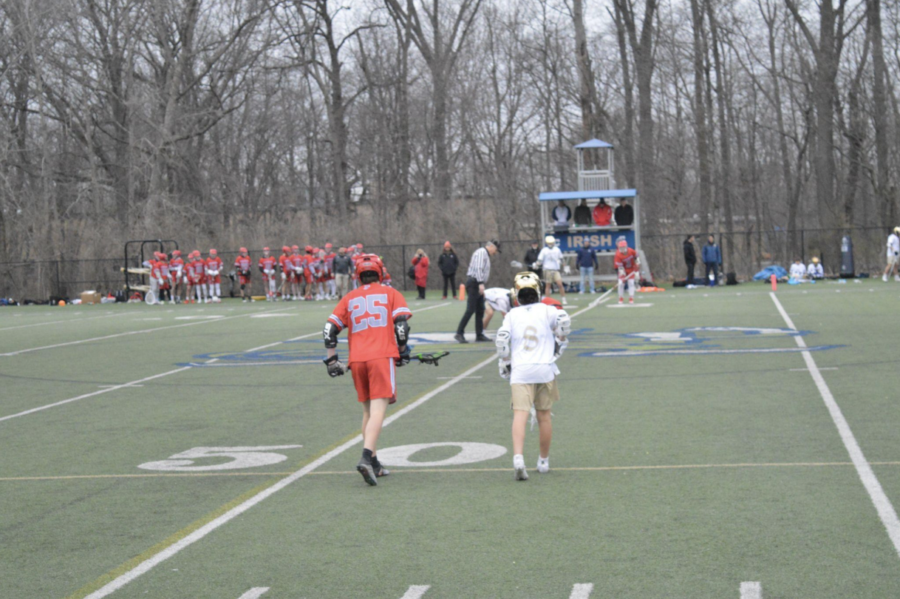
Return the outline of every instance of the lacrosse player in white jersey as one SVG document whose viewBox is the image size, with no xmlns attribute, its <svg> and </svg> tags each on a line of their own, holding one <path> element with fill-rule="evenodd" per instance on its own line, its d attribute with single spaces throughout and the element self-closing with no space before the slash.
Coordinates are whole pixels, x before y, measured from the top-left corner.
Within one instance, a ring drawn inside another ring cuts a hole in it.
<svg viewBox="0 0 900 599">
<path fill-rule="evenodd" d="M 540 295 L 541 282 L 533 272 L 523 272 L 516 275 L 514 287 L 519 306 L 510 310 L 497 334 L 495 341 L 498 350 L 500 377 L 510 380 L 513 412 L 512 434 L 515 480 L 528 480 L 523 453 L 527 422 L 531 408 L 535 408 L 539 426 L 540 452 L 536 468 L 539 473 L 549 472 L 549 453 L 552 436 L 551 407 L 560 398 L 556 380 L 559 370 L 555 363 L 568 344 L 567 338 L 571 329 L 570 317 L 565 311 L 542 303 Z"/>
</svg>

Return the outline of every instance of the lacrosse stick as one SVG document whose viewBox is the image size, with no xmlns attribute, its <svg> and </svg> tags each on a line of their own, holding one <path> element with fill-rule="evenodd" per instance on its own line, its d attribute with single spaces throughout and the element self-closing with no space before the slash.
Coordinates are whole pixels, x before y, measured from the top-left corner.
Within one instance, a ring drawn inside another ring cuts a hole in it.
<svg viewBox="0 0 900 599">
<path fill-rule="evenodd" d="M 413 357 L 418 360 L 422 364 L 430 364 L 438 367 L 438 361 L 445 356 L 449 355 L 449 351 L 440 351 L 442 352 L 428 353 L 423 353 L 417 354 Z"/>
<path fill-rule="evenodd" d="M 523 267 L 523 263 L 515 260 L 511 260 L 510 265 L 511 267 L 517 269 L 522 269 Z"/>
</svg>

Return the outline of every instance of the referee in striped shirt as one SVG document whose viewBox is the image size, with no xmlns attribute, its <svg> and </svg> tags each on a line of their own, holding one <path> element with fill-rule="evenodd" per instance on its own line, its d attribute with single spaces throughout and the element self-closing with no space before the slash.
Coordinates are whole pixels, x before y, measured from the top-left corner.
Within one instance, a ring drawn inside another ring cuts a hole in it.
<svg viewBox="0 0 900 599">
<path fill-rule="evenodd" d="M 489 277 L 491 263 L 489 257 L 501 251 L 499 241 L 491 240 L 472 254 L 468 268 L 465 286 L 467 298 L 467 308 L 458 326 L 458 330 L 454 338 L 460 343 L 468 343 L 464 335 L 465 329 L 471 317 L 475 316 L 476 342 L 488 342 L 492 341 L 483 332 L 483 321 L 485 309 L 485 285 Z"/>
</svg>

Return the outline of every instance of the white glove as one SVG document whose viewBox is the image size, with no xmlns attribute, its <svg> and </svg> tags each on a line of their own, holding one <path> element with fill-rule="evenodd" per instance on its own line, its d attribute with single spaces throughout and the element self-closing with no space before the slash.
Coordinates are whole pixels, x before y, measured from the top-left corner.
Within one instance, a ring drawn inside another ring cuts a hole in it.
<svg viewBox="0 0 900 599">
<path fill-rule="evenodd" d="M 555 345 L 554 357 L 558 358 L 558 357 L 562 356 L 564 352 L 568 346 L 568 340 L 566 339 L 561 340 L 556 338 Z"/>
<path fill-rule="evenodd" d="M 509 360 L 500 359 L 498 362 L 499 372 L 500 377 L 506 380 L 510 380 L 511 370 L 511 365 Z"/>
<path fill-rule="evenodd" d="M 571 269 L 569 265 L 567 264 L 566 263 L 563 267 L 564 274 L 568 275 L 569 274 L 571 273 Z"/>
<path fill-rule="evenodd" d="M 618 271 L 618 277 L 624 279 L 626 275 L 625 269 L 623 268 L 619 268 Z"/>
</svg>

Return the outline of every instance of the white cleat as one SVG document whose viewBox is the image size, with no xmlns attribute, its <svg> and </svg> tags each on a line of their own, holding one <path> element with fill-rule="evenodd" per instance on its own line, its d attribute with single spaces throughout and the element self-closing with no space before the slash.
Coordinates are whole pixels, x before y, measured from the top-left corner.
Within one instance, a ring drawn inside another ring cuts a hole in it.
<svg viewBox="0 0 900 599">
<path fill-rule="evenodd" d="M 528 481 L 528 474 L 527 474 L 523 456 L 521 455 L 514 456 L 515 481 Z"/>
<path fill-rule="evenodd" d="M 900 275 L 895 275 L 894 278 L 895 281 L 900 282 Z"/>
<path fill-rule="evenodd" d="M 567 305 L 567 301 L 565 296 L 561 298 L 561 304 L 563 305 Z"/>
<path fill-rule="evenodd" d="M 541 458 L 539 457 L 536 468 L 539 473 L 545 473 L 549 472 L 549 458 Z"/>
<path fill-rule="evenodd" d="M 886 274 L 885 273 L 882 277 L 883 282 L 888 282 L 888 275 Z"/>
</svg>

